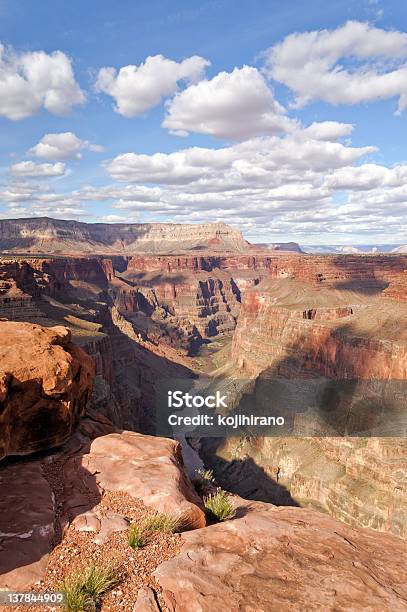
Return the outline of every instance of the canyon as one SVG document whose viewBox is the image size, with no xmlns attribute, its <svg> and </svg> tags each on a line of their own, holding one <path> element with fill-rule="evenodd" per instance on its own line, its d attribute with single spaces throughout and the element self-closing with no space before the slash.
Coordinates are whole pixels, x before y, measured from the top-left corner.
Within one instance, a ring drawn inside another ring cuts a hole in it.
<svg viewBox="0 0 407 612">
<path fill-rule="evenodd" d="M 35 482 L 44 516 L 26 515 L 38 527 L 28 544 L 14 530 L 15 562 L 2 570 L 8 580 L 29 584 L 43 574 L 62 527 L 82 520 L 102 530 L 103 519 L 93 509 L 102 491 L 123 492 L 162 512 L 182 507 L 184 519 L 194 528 L 181 536 L 179 553 L 156 568 L 154 582 L 140 589 L 139 611 L 153 600 L 152 609 L 211 610 L 227 597 L 235 607 L 244 604 L 272 610 L 291 603 L 293 609 L 303 609 L 305 600 L 325 609 L 351 609 L 350 588 L 373 609 L 405 609 L 407 599 L 400 589 L 401 564 L 392 563 L 393 549 L 402 557 L 407 533 L 407 460 L 405 388 L 407 377 L 407 255 L 307 255 L 298 251 L 249 245 L 237 231 L 223 224 L 201 226 L 92 224 L 44 219 L 0 221 L 0 457 L 0 483 L 3 488 L 20 473 L 21 483 Z M 256 398 L 258 410 L 289 414 L 290 428 L 284 435 L 209 437 L 187 440 L 223 488 L 233 493 L 238 517 L 228 523 L 206 526 L 202 503 L 190 481 L 178 443 L 156 436 L 157 409 L 156 386 L 162 379 L 185 380 L 184 384 L 228 389 L 232 413 Z M 54 456 L 57 467 L 64 461 L 62 504 L 56 516 L 46 467 Z M 86 487 L 95 494 L 84 500 L 77 469 L 100 476 Z M 337 576 L 335 585 L 326 590 L 319 578 L 323 561 Z M 279 579 L 287 586 L 285 601 L 271 578 L 278 566 L 285 568 Z M 182 574 L 186 587 L 181 593 L 172 576 Z M 378 587 L 372 584 L 384 566 L 388 568 Z M 19 505 L 25 507 L 25 486 L 21 484 Z M 223 563 L 216 575 L 209 569 L 221 558 Z M 10 515 L 6 513 L 0 532 L 6 533 Z M 251 554 L 249 541 L 253 536 L 259 544 Z M 342 569 L 356 561 L 359 571 Z M 277 389 L 289 390 L 279 401 Z M 260 595 L 264 581 L 270 586 Z M 319 589 L 309 587 L 317 580 Z"/>
<path fill-rule="evenodd" d="M 348 610 L 361 606 L 368 609 L 404 610 L 407 602 L 406 580 L 407 553 L 404 541 L 396 536 L 363 529 L 355 529 L 315 510 L 295 507 L 284 507 L 232 497 L 235 516 L 228 521 L 211 524 L 203 512 L 203 504 L 185 469 L 179 444 L 173 440 L 118 429 L 103 415 L 87 406 L 71 436 L 51 451 L 26 455 L 16 462 L 10 456 L 0 466 L 0 588 L 36 591 L 59 589 L 57 580 L 76 571 L 91 558 L 93 562 L 114 564 L 120 584 L 103 597 L 100 609 L 105 612 L 120 609 L 142 612 L 234 610 L 249 607 L 255 610 L 305 609 Z M 178 516 L 180 533 L 161 535 L 134 551 L 125 543 L 130 521 L 158 511 Z M 43 364 L 53 368 L 56 330 L 25 323 L 2 322 L 4 333 L 23 333 L 27 344 L 36 346 L 38 333 L 44 333 L 43 343 L 52 351 L 44 351 Z M 75 392 L 68 370 L 59 378 L 59 389 L 72 409 Z M 23 355 L 19 365 L 6 353 L 2 366 L 15 379 L 19 368 L 33 363 Z M 83 351 L 78 351 L 78 362 L 87 370 L 89 359 Z M 31 387 L 25 385 L 22 398 L 27 406 L 30 401 Z M 41 431 L 33 431 L 34 442 L 41 439 Z M 67 358 L 71 346 L 67 343 L 64 350 Z M 37 610 L 46 611 L 47 606 L 39 605 Z M 15 606 L 17 612 L 25 607 Z"/>
</svg>

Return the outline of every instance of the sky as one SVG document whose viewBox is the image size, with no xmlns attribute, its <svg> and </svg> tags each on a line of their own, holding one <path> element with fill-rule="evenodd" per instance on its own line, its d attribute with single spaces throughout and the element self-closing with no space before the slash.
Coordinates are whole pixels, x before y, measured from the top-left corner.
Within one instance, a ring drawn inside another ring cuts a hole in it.
<svg viewBox="0 0 407 612">
<path fill-rule="evenodd" d="M 226 222 L 240 230 L 252 242 L 281 242 L 293 240 L 303 244 L 407 244 L 407 13 L 404 0 L 299 0 L 203 0 L 199 2 L 168 0 L 96 0 L 0 0 L 0 218 L 51 217 L 89 222 Z"/>
</svg>

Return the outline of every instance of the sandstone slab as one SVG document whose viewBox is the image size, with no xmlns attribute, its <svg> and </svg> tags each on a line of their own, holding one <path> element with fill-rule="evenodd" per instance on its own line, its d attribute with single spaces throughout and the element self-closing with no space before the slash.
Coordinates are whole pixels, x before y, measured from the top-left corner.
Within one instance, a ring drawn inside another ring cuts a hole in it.
<svg viewBox="0 0 407 612">
<path fill-rule="evenodd" d="M 23 589 L 41 579 L 47 563 L 48 555 L 52 549 L 54 535 L 55 501 L 51 488 L 43 475 L 40 462 L 36 461 L 30 461 L 3 466 L 0 471 L 0 589 Z"/>
<path fill-rule="evenodd" d="M 236 519 L 183 534 L 183 547 L 177 556 L 159 566 L 154 575 L 163 592 L 166 604 L 172 612 L 213 612 L 213 610 L 259 612 L 301 611 L 305 610 L 344 611 L 364 610 L 403 611 L 407 609 L 407 549 L 404 542 L 397 537 L 362 529 L 355 530 L 329 517 L 309 509 L 277 507 L 257 502 L 243 502 L 237 510 Z"/>
</svg>

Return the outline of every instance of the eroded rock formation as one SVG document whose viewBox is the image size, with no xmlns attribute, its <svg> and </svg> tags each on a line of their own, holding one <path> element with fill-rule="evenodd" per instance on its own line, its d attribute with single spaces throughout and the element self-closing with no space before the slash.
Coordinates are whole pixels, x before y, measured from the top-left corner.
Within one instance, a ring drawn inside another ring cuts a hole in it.
<svg viewBox="0 0 407 612">
<path fill-rule="evenodd" d="M 235 439 L 203 443 L 205 460 L 213 466 L 223 485 L 233 487 L 240 495 L 281 503 L 297 503 L 322 509 L 343 521 L 405 536 L 407 532 L 407 445 L 403 428 L 406 407 L 403 403 L 407 378 L 407 337 L 404 325 L 407 310 L 403 299 L 390 299 L 384 278 L 399 277 L 406 262 L 398 258 L 383 258 L 383 267 L 379 267 L 377 258 L 365 258 L 357 269 L 353 269 L 355 258 L 342 258 L 339 272 L 332 267 L 333 258 L 303 258 L 305 269 L 286 264 L 284 271 L 291 278 L 274 278 L 246 292 L 232 344 L 232 370 L 234 378 L 257 380 L 256 385 L 268 380 L 297 381 L 296 406 L 301 405 L 302 395 L 300 381 L 333 380 L 331 392 L 323 395 L 324 411 L 320 437 L 307 438 L 307 421 L 296 415 L 294 432 L 304 437 Z M 348 421 L 341 423 L 342 432 L 360 436 L 369 429 L 374 435 L 375 415 L 381 413 L 382 437 L 335 437 L 337 421 L 333 421 L 337 404 Z M 335 381 L 343 381 L 346 388 L 344 403 L 340 404 L 334 390 Z M 268 399 L 269 413 L 276 409 L 271 395 Z"/>
<path fill-rule="evenodd" d="M 138 252 L 169 253 L 192 249 L 211 249 L 215 251 L 247 251 L 248 245 L 240 232 L 223 223 L 205 224 L 177 224 L 165 223 L 121 224 L 87 223 L 45 218 L 10 219 L 0 221 L 0 252 L 32 253 L 45 254 L 49 253 L 62 254 L 122 254 L 127 255 Z"/>
<path fill-rule="evenodd" d="M 0 321 L 0 458 L 9 455 L 25 455 L 57 446 L 65 442 L 71 435 L 79 419 L 83 414 L 91 395 L 93 379 L 93 363 L 89 356 L 70 341 L 70 333 L 65 327 L 57 327 L 46 329 L 34 324 Z"/>
</svg>

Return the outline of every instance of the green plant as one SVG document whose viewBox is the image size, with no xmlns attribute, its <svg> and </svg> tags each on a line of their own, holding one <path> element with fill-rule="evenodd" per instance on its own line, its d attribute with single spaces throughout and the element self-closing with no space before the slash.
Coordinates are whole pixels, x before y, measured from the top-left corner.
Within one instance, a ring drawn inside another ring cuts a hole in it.
<svg viewBox="0 0 407 612">
<path fill-rule="evenodd" d="M 234 518 L 235 512 L 232 502 L 228 493 L 220 488 L 218 488 L 215 492 L 211 494 L 204 498 L 204 503 L 205 507 L 213 517 L 219 521 L 223 521 Z"/>
<path fill-rule="evenodd" d="M 177 531 L 180 527 L 180 523 L 179 518 L 170 515 L 162 514 L 157 514 L 146 519 L 143 524 L 143 532 L 154 532 L 173 533 Z"/>
<path fill-rule="evenodd" d="M 213 470 L 200 468 L 200 469 L 195 470 L 195 473 L 197 477 L 204 481 L 208 483 L 214 483 L 214 479 Z"/>
<path fill-rule="evenodd" d="M 215 485 L 215 481 L 212 470 L 199 468 L 195 470 L 195 476 L 191 479 L 196 491 L 200 497 L 207 495 L 214 489 Z"/>
<path fill-rule="evenodd" d="M 147 541 L 146 533 L 144 528 L 140 528 L 137 524 L 133 523 L 130 526 L 128 533 L 128 543 L 130 547 L 134 549 L 143 547 L 146 545 Z"/>
<path fill-rule="evenodd" d="M 95 608 L 93 599 L 83 591 L 83 584 L 76 577 L 65 580 L 63 584 L 60 587 L 61 592 L 65 595 L 65 600 L 64 609 L 68 612 L 87 612 L 92 610 Z"/>
<path fill-rule="evenodd" d="M 89 612 L 95 609 L 97 603 L 103 595 L 115 586 L 119 582 L 116 571 L 112 568 L 101 567 L 93 564 L 77 575 L 72 575 L 63 582 L 59 589 L 65 594 L 65 609 L 69 612 Z"/>
</svg>

